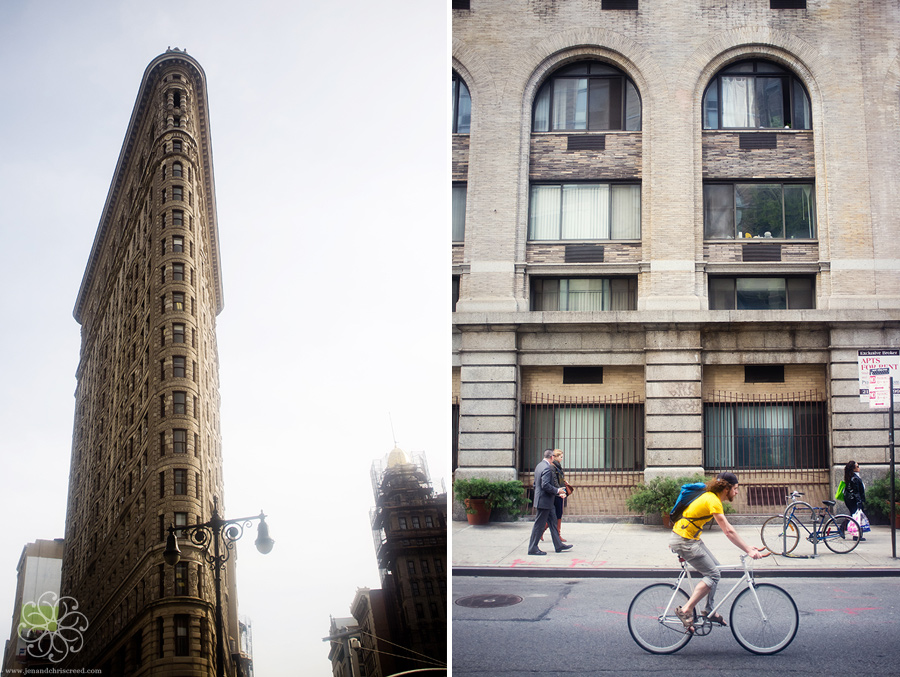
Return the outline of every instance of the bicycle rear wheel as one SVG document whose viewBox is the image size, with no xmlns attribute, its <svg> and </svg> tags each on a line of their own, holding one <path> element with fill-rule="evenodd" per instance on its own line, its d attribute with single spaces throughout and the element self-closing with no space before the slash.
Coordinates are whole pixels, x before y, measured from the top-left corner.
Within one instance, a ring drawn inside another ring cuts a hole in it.
<svg viewBox="0 0 900 677">
<path fill-rule="evenodd" d="M 790 595 L 779 587 L 771 584 L 761 583 L 745 589 L 737 596 L 731 609 L 730 618 L 732 632 L 737 642 L 745 649 L 756 654 L 775 654 L 787 647 L 795 637 L 799 624 L 799 615 L 796 605 Z"/>
<path fill-rule="evenodd" d="M 670 654 L 676 652 L 688 643 L 692 636 L 685 628 L 675 613 L 675 608 L 683 605 L 689 600 L 686 591 L 668 584 L 657 583 L 649 586 L 640 591 L 631 602 L 627 616 L 628 627 L 634 641 L 644 650 L 656 654 Z"/>
<path fill-rule="evenodd" d="M 796 548 L 799 541 L 799 529 L 793 518 L 789 519 L 786 526 L 782 515 L 771 517 L 764 522 L 761 529 L 761 538 L 765 547 L 775 554 L 789 554 Z"/>
<path fill-rule="evenodd" d="M 822 527 L 821 537 L 827 547 L 835 553 L 844 554 L 851 552 L 859 543 L 858 537 L 862 536 L 862 531 L 859 524 L 851 517 L 844 515 L 837 515 L 828 519 Z"/>
</svg>

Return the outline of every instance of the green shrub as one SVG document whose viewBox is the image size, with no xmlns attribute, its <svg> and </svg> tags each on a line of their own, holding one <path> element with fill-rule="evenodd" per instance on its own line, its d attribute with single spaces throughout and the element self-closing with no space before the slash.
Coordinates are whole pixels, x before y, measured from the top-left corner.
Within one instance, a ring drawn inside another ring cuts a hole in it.
<svg viewBox="0 0 900 677">
<path fill-rule="evenodd" d="M 889 501 L 890 489 L 890 474 L 888 470 L 883 477 L 876 479 L 866 491 L 866 506 L 869 512 L 877 516 L 879 515 L 889 519 L 890 517 L 890 505 Z M 900 495 L 900 476 L 895 474 L 895 503 Z M 900 505 L 894 509 L 900 511 Z"/>
<path fill-rule="evenodd" d="M 522 482 L 518 480 L 502 481 L 494 481 L 481 478 L 471 478 L 469 479 L 457 479 L 454 483 L 454 495 L 457 500 L 465 505 L 466 498 L 485 499 L 489 508 L 507 512 L 511 517 L 526 513 L 528 503 Z M 476 511 L 467 507 L 466 512 L 471 514 Z"/>
<path fill-rule="evenodd" d="M 644 514 L 663 513 L 668 514 L 674 506 L 683 484 L 710 481 L 703 474 L 697 473 L 692 476 L 684 476 L 675 478 L 662 476 L 654 478 L 646 483 L 642 483 L 636 486 L 633 494 L 626 499 L 626 507 L 630 510 Z M 723 507 L 725 514 L 734 513 L 734 508 L 730 503 L 724 502 Z"/>
</svg>

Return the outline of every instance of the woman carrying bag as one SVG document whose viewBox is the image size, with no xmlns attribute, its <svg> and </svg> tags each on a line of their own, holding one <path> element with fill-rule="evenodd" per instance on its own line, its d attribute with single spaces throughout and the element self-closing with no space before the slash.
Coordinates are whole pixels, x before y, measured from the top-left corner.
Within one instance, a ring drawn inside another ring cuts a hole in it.
<svg viewBox="0 0 900 677">
<path fill-rule="evenodd" d="M 857 462 L 851 460 L 845 465 L 844 480 L 845 486 L 843 499 L 847 507 L 848 511 L 857 521 L 863 531 L 869 531 L 869 522 L 865 515 L 865 487 L 859 473 L 860 468 Z M 866 540 L 860 533 L 859 535 L 860 542 Z"/>
</svg>

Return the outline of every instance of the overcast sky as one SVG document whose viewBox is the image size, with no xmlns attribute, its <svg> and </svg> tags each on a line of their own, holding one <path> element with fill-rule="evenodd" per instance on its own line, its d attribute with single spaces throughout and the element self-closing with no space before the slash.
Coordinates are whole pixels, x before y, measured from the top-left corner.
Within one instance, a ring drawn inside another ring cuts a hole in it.
<svg viewBox="0 0 900 677">
<path fill-rule="evenodd" d="M 266 558 L 252 548 L 255 531 L 241 542 L 238 575 L 240 611 L 252 620 L 256 670 L 258 675 L 331 675 L 325 642 L 330 616 L 347 616 L 356 587 L 380 587 L 368 518 L 373 499 L 369 468 L 398 445 L 407 452 L 425 452 L 436 489 L 449 480 L 449 181 L 447 144 L 448 8 L 441 0 L 333 0 L 329 2 L 204 0 L 161 1 L 0 0 L 0 355 L 0 508 L 5 522 L 0 547 L 0 636 L 9 636 L 17 561 L 26 542 L 63 537 L 80 333 L 72 311 L 145 67 L 170 46 L 185 49 L 202 64 L 207 76 L 225 305 L 218 319 L 223 444 L 227 518 L 267 512 L 276 546 Z"/>
</svg>

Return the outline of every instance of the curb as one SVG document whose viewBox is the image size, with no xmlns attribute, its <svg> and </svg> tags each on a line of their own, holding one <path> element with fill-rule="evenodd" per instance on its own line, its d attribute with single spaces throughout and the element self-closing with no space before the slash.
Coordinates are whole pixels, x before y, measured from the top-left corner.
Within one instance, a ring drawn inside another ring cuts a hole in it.
<svg viewBox="0 0 900 677">
<path fill-rule="evenodd" d="M 489 577 L 557 578 L 675 578 L 681 573 L 681 568 L 624 568 L 580 569 L 549 567 L 510 567 L 506 568 L 469 566 L 453 566 L 452 576 Z M 869 568 L 827 568 L 754 569 L 754 577 L 763 578 L 793 578 L 814 577 L 818 578 L 865 577 L 900 577 L 900 568 L 869 567 Z M 741 578 L 743 571 L 733 570 L 722 571 L 722 578 Z"/>
</svg>

